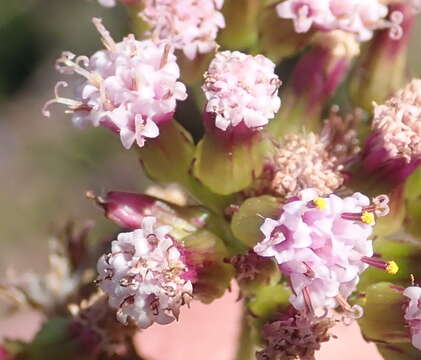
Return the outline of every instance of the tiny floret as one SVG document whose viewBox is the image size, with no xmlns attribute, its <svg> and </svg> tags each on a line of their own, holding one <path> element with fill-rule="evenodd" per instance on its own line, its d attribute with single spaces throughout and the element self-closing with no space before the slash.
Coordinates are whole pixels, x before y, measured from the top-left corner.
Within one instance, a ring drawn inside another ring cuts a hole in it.
<svg viewBox="0 0 421 360">
<path fill-rule="evenodd" d="M 207 100 L 206 111 L 215 115 L 215 126 L 219 129 L 225 131 L 241 124 L 250 129 L 257 129 L 265 126 L 273 118 L 280 107 L 281 103 L 278 92 L 281 82 L 275 72 L 275 64 L 263 55 L 252 56 L 236 51 L 224 51 L 216 54 L 205 76 L 205 81 L 202 87 Z"/>
<path fill-rule="evenodd" d="M 405 314 L 404 317 L 407 322 L 409 326 L 412 341 L 412 345 L 417 349 L 421 350 L 421 288 L 418 286 L 412 286 L 405 289 L 403 293 L 409 300 L 405 310 Z"/>
<path fill-rule="evenodd" d="M 141 18 L 147 22 L 151 27 L 152 36 L 160 39 L 169 41 L 175 48 L 181 50 L 188 59 L 192 60 L 199 54 L 207 53 L 215 49 L 217 45 L 215 40 L 220 29 L 225 27 L 225 22 L 224 17 L 220 11 L 224 0 L 144 0 L 144 8 L 140 14 Z"/>
<path fill-rule="evenodd" d="M 75 88 L 75 99 L 62 98 L 58 93 L 59 87 L 66 87 L 68 83 L 61 81 L 56 85 L 56 97 L 45 105 L 43 112 L 45 116 L 51 116 L 47 107 L 53 103 L 60 103 L 67 107 L 66 113 L 71 113 L 75 125 L 79 127 L 89 125 L 105 127 L 119 134 L 124 147 L 128 149 L 136 142 L 138 146 L 142 147 L 148 138 L 156 138 L 159 134 L 159 125 L 164 122 L 170 120 L 175 110 L 177 100 L 183 100 L 187 97 L 185 85 L 177 81 L 179 77 L 179 70 L 173 50 L 169 44 L 161 41 L 156 42 L 151 40 L 137 41 L 132 34 L 118 43 L 114 42 L 109 33 L 102 24 L 100 19 L 92 19 L 102 37 L 106 49 L 97 52 L 89 58 L 85 56 L 78 57 L 70 52 L 64 52 L 57 62 L 57 69 L 64 74 L 78 74 L 84 78 L 80 86 Z"/>
<path fill-rule="evenodd" d="M 313 189 L 307 189 L 300 192 L 297 196 L 290 199 L 283 205 L 281 217 L 277 219 L 266 218 L 260 229 L 265 238 L 255 246 L 254 250 L 259 256 L 272 257 L 279 265 L 280 270 L 289 278 L 292 290 L 290 302 L 297 310 L 313 314 L 319 310 L 324 310 L 338 306 L 352 314 L 355 310 L 345 301 L 355 289 L 359 281 L 359 275 L 370 265 L 386 270 L 395 270 L 393 263 L 388 263 L 372 257 L 373 251 L 372 242 L 369 238 L 372 233 L 372 227 L 374 223 L 375 205 L 371 205 L 369 199 L 360 193 L 356 193 L 351 196 L 341 198 L 333 194 L 323 198 Z M 367 218 L 371 221 L 362 221 Z"/>
<path fill-rule="evenodd" d="M 181 306 L 189 303 L 192 297 L 192 283 L 183 276 L 189 271 L 183 261 L 183 257 L 169 233 L 172 227 L 166 226 L 156 227 L 156 219 L 152 217 L 145 217 L 141 228 L 132 232 L 119 234 L 116 240 L 112 242 L 111 252 L 98 260 L 97 268 L 99 275 L 98 282 L 100 287 L 108 296 L 110 306 L 117 309 L 117 317 L 121 322 L 126 324 L 130 318 L 139 328 L 147 328 L 155 322 L 161 324 L 168 324 L 178 318 Z"/>
</svg>

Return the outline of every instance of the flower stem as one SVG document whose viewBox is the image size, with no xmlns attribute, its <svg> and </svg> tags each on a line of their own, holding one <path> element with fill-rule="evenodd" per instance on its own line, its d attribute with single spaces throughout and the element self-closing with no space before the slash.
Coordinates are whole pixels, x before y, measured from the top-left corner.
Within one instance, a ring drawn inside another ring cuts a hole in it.
<svg viewBox="0 0 421 360">
<path fill-rule="evenodd" d="M 256 348 L 258 341 L 258 336 L 254 327 L 251 320 L 250 316 L 247 312 L 246 306 L 245 304 L 241 321 L 241 331 L 238 339 L 237 348 L 236 354 L 234 360 L 255 360 Z"/>
</svg>

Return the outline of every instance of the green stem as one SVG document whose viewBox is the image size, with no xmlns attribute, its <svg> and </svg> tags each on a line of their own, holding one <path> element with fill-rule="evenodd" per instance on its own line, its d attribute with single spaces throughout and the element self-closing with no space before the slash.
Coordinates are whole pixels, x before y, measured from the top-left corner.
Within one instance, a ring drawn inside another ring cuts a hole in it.
<svg viewBox="0 0 421 360">
<path fill-rule="evenodd" d="M 258 337 L 255 329 L 252 324 L 253 321 L 247 313 L 246 305 L 245 304 L 241 321 L 241 330 L 238 341 L 237 347 L 237 351 L 234 360 L 255 360 L 256 349 L 258 341 Z"/>
</svg>

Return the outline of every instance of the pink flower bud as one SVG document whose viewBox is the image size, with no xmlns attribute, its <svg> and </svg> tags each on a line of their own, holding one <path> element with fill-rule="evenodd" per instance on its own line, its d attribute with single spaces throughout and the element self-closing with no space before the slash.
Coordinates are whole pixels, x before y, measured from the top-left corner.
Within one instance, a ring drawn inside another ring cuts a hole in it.
<svg viewBox="0 0 421 360">
<path fill-rule="evenodd" d="M 123 192 L 113 191 L 107 193 L 105 197 L 97 197 L 91 192 L 87 192 L 87 197 L 95 200 L 105 211 L 105 216 L 123 228 L 134 229 L 139 229 L 145 216 L 150 216 L 156 214 L 157 209 L 165 207 L 164 203 L 152 197 L 147 195 Z"/>
<path fill-rule="evenodd" d="M 399 91 L 383 105 L 375 105 L 372 127 L 373 131 L 366 141 L 362 156 L 364 169 L 368 172 L 382 177 L 395 184 L 402 183 L 421 163 L 421 80 L 415 78 L 404 88 Z"/>
<path fill-rule="evenodd" d="M 275 64 L 262 55 L 252 56 L 236 51 L 224 51 L 216 54 L 205 76 L 205 81 L 202 87 L 207 101 L 205 112 L 209 114 L 205 117 L 208 130 L 213 129 L 221 134 L 235 129 L 235 132 L 245 134 L 256 131 L 268 124 L 269 120 L 273 118 L 280 107 L 281 102 L 277 92 L 281 82 L 274 72 Z"/>
<path fill-rule="evenodd" d="M 219 29 L 225 27 L 225 21 L 222 13 L 218 11 L 222 8 L 223 0 L 144 0 L 144 8 L 139 15 L 144 20 L 151 26 L 152 36 L 168 41 L 176 49 L 182 50 L 186 57 L 191 60 L 195 59 L 197 55 L 207 53 L 213 50 L 217 45 L 215 40 L 217 36 Z"/>
<path fill-rule="evenodd" d="M 98 282 L 100 287 L 108 296 L 109 305 L 117 310 L 117 319 L 126 325 L 130 318 L 139 328 L 147 328 L 155 322 L 161 324 L 168 324 L 178 318 L 181 306 L 189 303 L 192 297 L 193 288 L 190 280 L 185 280 L 184 275 L 189 271 L 173 238 L 169 236 L 170 226 L 156 226 L 156 217 L 144 217 L 141 228 L 132 232 L 119 234 L 117 240 L 112 242 L 110 253 L 102 256 L 99 260 L 97 266 L 99 275 Z"/>
</svg>

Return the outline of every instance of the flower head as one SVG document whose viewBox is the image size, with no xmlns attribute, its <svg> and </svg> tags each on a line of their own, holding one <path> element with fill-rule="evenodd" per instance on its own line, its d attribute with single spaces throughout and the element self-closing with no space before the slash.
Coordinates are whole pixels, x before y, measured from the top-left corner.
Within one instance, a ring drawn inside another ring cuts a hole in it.
<svg viewBox="0 0 421 360">
<path fill-rule="evenodd" d="M 147 328 L 155 322 L 161 324 L 167 324 L 178 318 L 181 306 L 189 302 L 192 296 L 192 284 L 189 280 L 185 280 L 183 276 L 188 270 L 179 251 L 176 247 L 174 241 L 168 234 L 172 227 L 167 226 L 155 227 L 156 218 L 150 217 L 145 217 L 141 228 L 132 232 L 119 234 L 117 240 L 113 241 L 111 253 L 103 256 L 98 260 L 99 284 L 100 288 L 108 294 L 110 306 L 118 309 L 117 316 L 121 322 L 127 323 L 128 317 L 141 328 Z"/>
<path fill-rule="evenodd" d="M 144 8 L 139 15 L 152 27 L 152 34 L 160 39 L 167 40 L 177 49 L 182 50 L 188 59 L 193 60 L 198 54 L 208 53 L 216 47 L 216 39 L 219 29 L 225 27 L 225 20 L 220 10 L 223 4 L 223 0 L 179 0 L 175 1 L 171 0 L 144 0 Z"/>
<path fill-rule="evenodd" d="M 408 163 L 412 160 L 421 157 L 421 79 L 414 79 L 404 88 L 399 91 L 383 105 L 375 105 L 373 123 L 372 122 L 373 132 L 379 132 L 381 144 L 387 151 L 391 158 L 404 158 Z"/>
<path fill-rule="evenodd" d="M 373 35 L 373 31 L 380 28 L 390 28 L 392 37 L 398 37 L 402 35 L 400 25 L 402 22 L 402 14 L 394 13 L 390 14 L 390 19 L 386 20 L 388 13 L 388 7 L 378 0 L 287 0 L 277 5 L 277 12 L 280 17 L 293 20 L 296 32 L 301 33 L 309 31 L 312 27 L 321 31 L 342 30 L 354 34 L 359 41 L 366 41 L 371 39 Z"/>
<path fill-rule="evenodd" d="M 405 296 L 409 298 L 409 302 L 406 308 L 404 317 L 410 327 L 410 331 L 412 339 L 412 345 L 421 351 L 421 288 L 418 286 L 412 286 L 405 289 L 403 293 Z"/>
<path fill-rule="evenodd" d="M 263 328 L 263 338 L 265 342 L 264 349 L 256 354 L 257 360 L 265 360 L 280 359 L 291 360 L 296 359 L 313 360 L 315 352 L 320 349 L 322 343 L 328 341 L 332 335 L 329 332 L 330 328 L 334 326 L 335 322 L 329 318 L 317 319 L 295 312 L 291 314 L 282 314 L 276 319 L 265 324 Z"/>
<path fill-rule="evenodd" d="M 252 56 L 236 51 L 224 51 L 216 54 L 205 76 L 205 81 L 202 87 L 207 100 L 206 111 L 215 115 L 215 127 L 223 131 L 233 128 L 241 124 L 246 128 L 254 130 L 266 125 L 280 108 L 281 102 L 277 93 L 281 82 L 274 72 L 275 64 L 262 55 Z"/>
<path fill-rule="evenodd" d="M 374 224 L 374 215 L 379 216 L 388 212 L 384 210 L 385 202 L 376 199 L 375 203 L 371 205 L 368 198 L 360 193 L 356 193 L 343 199 L 333 194 L 326 197 L 320 197 L 314 189 L 307 189 L 300 192 L 298 196 L 291 198 L 283 207 L 283 212 L 278 220 L 266 218 L 261 228 L 264 239 L 253 248 L 257 254 L 267 257 L 273 257 L 279 265 L 280 270 L 289 277 L 291 287 L 293 292 L 290 301 L 297 310 L 313 313 L 318 309 L 324 309 L 333 308 L 339 305 L 346 310 L 353 311 L 345 301 L 355 289 L 361 272 L 371 265 L 392 273 L 396 270 L 395 264 L 385 262 L 372 258 L 373 252 L 372 242 L 369 238 Z"/>
<path fill-rule="evenodd" d="M 114 42 L 107 30 L 103 26 L 100 19 L 92 19 L 101 35 L 106 50 L 99 51 L 89 58 L 84 56 L 77 57 L 69 52 L 64 52 L 61 58 L 57 59 L 57 69 L 64 74 L 79 74 L 85 79 L 80 86 L 75 89 L 75 99 L 66 99 L 58 95 L 58 88 L 67 86 L 66 82 L 60 81 L 56 87 L 56 97 L 47 103 L 43 111 L 44 115 L 49 116 L 48 106 L 53 103 L 60 103 L 67 106 L 67 112 L 72 114 L 74 124 L 81 127 L 88 124 L 106 127 L 119 134 L 124 148 L 130 148 L 135 141 L 141 148 L 147 138 L 156 138 L 159 134 L 159 124 L 171 119 L 175 109 L 177 100 L 183 100 L 187 97 L 185 85 L 177 81 L 179 74 L 179 69 L 176 63 L 176 59 L 170 46 L 164 42 L 155 42 L 151 40 L 137 41 L 132 34 L 118 43 Z"/>
<path fill-rule="evenodd" d="M 341 171 L 343 167 L 338 159 L 327 150 L 328 143 L 312 132 L 307 135 L 289 135 L 284 138 L 284 141 L 275 155 L 274 160 L 275 174 L 273 178 L 271 187 L 277 194 L 288 197 L 296 195 L 301 191 L 307 188 L 313 188 L 317 190 L 320 195 L 326 195 L 331 193 L 341 187 L 344 181 L 344 177 Z"/>
</svg>

